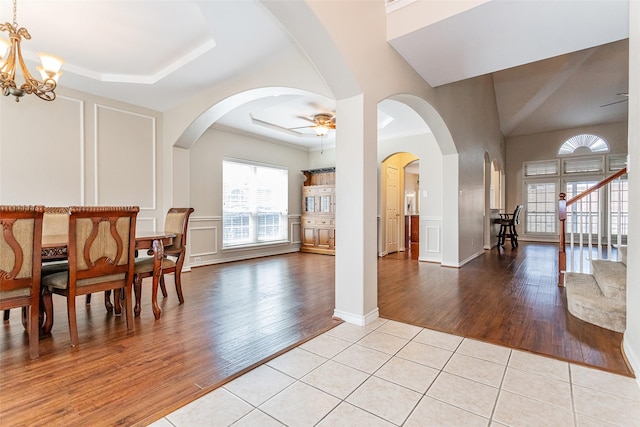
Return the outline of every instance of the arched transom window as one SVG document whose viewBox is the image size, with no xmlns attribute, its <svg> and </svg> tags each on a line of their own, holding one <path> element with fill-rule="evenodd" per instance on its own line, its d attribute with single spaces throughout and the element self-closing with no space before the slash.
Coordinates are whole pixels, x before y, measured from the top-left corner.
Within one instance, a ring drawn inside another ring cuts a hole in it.
<svg viewBox="0 0 640 427">
<path fill-rule="evenodd" d="M 577 135 L 570 138 L 565 141 L 560 148 L 558 154 L 561 155 L 573 154 L 576 150 L 581 151 L 589 151 L 593 153 L 608 152 L 609 150 L 609 146 L 607 142 L 599 136 L 591 134 L 580 134 L 582 135 Z"/>
</svg>

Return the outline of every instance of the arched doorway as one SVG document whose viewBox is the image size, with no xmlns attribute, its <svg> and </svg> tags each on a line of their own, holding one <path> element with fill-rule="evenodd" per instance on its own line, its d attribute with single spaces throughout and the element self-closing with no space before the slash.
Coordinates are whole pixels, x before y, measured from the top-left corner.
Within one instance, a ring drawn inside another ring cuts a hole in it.
<svg viewBox="0 0 640 427">
<path fill-rule="evenodd" d="M 384 121 L 379 120 L 378 143 L 379 177 L 379 255 L 383 256 L 393 252 L 393 237 L 392 232 L 398 229 L 399 247 L 407 250 L 405 239 L 407 223 L 405 216 L 410 214 L 409 223 L 418 222 L 414 226 L 419 237 L 418 253 L 414 259 L 446 264 L 445 251 L 457 251 L 457 238 L 453 241 L 446 241 L 445 236 L 449 221 L 456 221 L 457 215 L 448 219 L 444 213 L 446 204 L 451 202 L 452 197 L 444 192 L 445 181 L 452 171 L 444 168 L 445 157 L 437 136 L 433 133 L 424 116 L 412 107 L 395 97 L 378 103 L 379 114 L 389 111 L 402 111 L 412 118 L 406 122 L 412 125 L 400 128 L 384 127 Z M 402 206 L 397 228 L 393 228 L 393 209 L 389 209 L 389 177 L 394 167 L 401 172 L 402 186 L 397 198 L 398 204 Z M 413 162 L 415 170 L 411 179 L 415 180 L 410 187 L 403 169 Z M 411 207 L 407 206 L 406 190 L 411 194 Z M 411 99 L 418 106 L 427 101 Z M 457 176 L 451 179 L 457 183 Z M 452 226 L 457 230 L 457 223 Z M 424 110 L 429 109 L 423 105 Z"/>
</svg>

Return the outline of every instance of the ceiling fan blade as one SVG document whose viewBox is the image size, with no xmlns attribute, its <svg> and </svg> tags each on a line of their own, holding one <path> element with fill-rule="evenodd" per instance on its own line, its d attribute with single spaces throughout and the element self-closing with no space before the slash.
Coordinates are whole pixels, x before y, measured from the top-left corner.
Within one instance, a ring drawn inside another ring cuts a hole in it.
<svg viewBox="0 0 640 427">
<path fill-rule="evenodd" d="M 609 103 L 602 105 L 600 105 L 600 107 L 604 107 L 620 103 L 624 102 L 628 102 L 628 99 L 624 99 L 622 100 L 621 100 Z"/>
<path fill-rule="evenodd" d="M 290 130 L 301 129 L 308 128 L 312 128 L 316 126 L 302 126 L 301 127 L 287 128 Z"/>
<path fill-rule="evenodd" d="M 316 123 L 316 121 L 312 118 L 314 117 L 301 116 L 297 116 L 298 118 L 303 119 L 311 123 L 317 124 Z"/>
<path fill-rule="evenodd" d="M 252 124 L 253 123 L 270 129 L 288 133 L 291 135 L 298 136 L 304 135 L 301 133 L 291 129 L 282 127 L 262 120 L 251 117 Z M 296 129 L 298 128 L 294 128 L 292 129 Z M 306 126 L 309 127 L 311 126 Z"/>
</svg>

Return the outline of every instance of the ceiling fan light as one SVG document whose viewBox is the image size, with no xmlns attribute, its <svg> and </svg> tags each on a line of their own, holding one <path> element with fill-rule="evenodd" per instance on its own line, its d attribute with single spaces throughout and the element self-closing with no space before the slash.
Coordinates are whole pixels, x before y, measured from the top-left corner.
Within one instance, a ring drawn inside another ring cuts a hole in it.
<svg viewBox="0 0 640 427">
<path fill-rule="evenodd" d="M 323 125 L 319 125 L 314 128 L 317 136 L 325 136 L 328 132 L 329 130 L 327 126 Z"/>
</svg>

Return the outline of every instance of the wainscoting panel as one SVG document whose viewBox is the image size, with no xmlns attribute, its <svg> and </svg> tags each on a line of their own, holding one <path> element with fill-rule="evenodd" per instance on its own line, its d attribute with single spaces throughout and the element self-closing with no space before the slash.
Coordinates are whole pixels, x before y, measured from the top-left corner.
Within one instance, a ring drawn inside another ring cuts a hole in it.
<svg viewBox="0 0 640 427">
<path fill-rule="evenodd" d="M 2 122 L 11 124 L 4 126 L 0 135 L 0 204 L 39 204 L 54 206 L 85 205 L 85 199 L 84 134 L 85 136 L 84 101 L 58 95 L 55 103 L 47 103 L 34 96 L 26 96 L 18 103 L 11 97 L 2 97 Z"/>
<path fill-rule="evenodd" d="M 142 218 L 139 216 L 137 217 L 136 226 L 136 230 L 139 231 L 154 231 L 158 229 L 157 225 L 157 221 L 155 217 L 146 218 Z"/>
<path fill-rule="evenodd" d="M 95 183 L 96 205 L 139 205 L 141 210 L 156 210 L 156 121 L 155 117 L 145 115 L 96 104 L 95 109 L 95 137 L 94 141 Z"/>
<path fill-rule="evenodd" d="M 420 216 L 420 228 L 421 232 L 420 237 L 420 251 L 419 260 L 421 261 L 436 262 L 442 262 L 442 218 L 438 217 Z"/>
<path fill-rule="evenodd" d="M 289 238 L 288 242 L 280 242 L 264 245 L 249 245 L 245 246 L 222 249 L 222 216 L 192 216 L 190 220 L 188 244 L 189 248 L 189 265 L 194 266 L 228 262 L 300 251 L 301 238 L 300 215 L 291 215 L 288 220 Z"/>
</svg>

